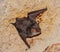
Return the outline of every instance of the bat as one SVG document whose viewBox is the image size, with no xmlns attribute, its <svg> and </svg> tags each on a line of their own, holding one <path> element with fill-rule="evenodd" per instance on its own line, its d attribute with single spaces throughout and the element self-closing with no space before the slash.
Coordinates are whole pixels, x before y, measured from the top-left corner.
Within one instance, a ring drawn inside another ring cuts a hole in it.
<svg viewBox="0 0 60 52">
<path fill-rule="evenodd" d="M 12 23 L 16 28 L 20 36 L 24 42 L 26 44 L 29 49 L 30 47 L 30 46 L 26 40 L 26 38 L 31 38 L 37 36 L 41 34 L 41 30 L 39 26 L 39 25 L 35 20 L 37 16 L 44 13 L 47 9 L 48 8 L 43 8 L 45 9 L 36 10 L 38 11 L 33 11 L 28 13 L 27 17 L 22 18 L 18 18 L 17 16 L 16 21 L 15 23 Z"/>
</svg>

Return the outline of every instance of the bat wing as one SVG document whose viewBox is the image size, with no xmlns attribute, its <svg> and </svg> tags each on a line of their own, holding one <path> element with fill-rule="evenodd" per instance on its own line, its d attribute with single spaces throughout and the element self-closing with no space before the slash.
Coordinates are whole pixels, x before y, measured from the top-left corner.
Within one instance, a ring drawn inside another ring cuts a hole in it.
<svg viewBox="0 0 60 52">
<path fill-rule="evenodd" d="M 34 20 L 32 19 L 36 19 L 34 18 L 40 14 L 42 14 L 48 9 L 46 8 L 43 9 L 39 10 L 30 12 L 29 14 L 28 12 L 28 18 Z"/>
<path fill-rule="evenodd" d="M 26 40 L 27 36 L 27 34 L 26 34 L 16 27 L 17 30 L 19 35 L 27 46 L 29 49 L 30 47 L 30 46 Z"/>
</svg>

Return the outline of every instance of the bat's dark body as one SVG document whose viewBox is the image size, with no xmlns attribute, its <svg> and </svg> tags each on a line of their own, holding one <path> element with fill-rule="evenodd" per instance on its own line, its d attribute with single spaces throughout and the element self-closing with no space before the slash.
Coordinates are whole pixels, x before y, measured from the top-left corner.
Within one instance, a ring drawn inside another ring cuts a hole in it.
<svg viewBox="0 0 60 52">
<path fill-rule="evenodd" d="M 28 14 L 27 18 L 23 17 L 25 18 L 16 18 L 16 22 L 14 23 L 13 23 L 16 28 L 18 31 L 18 32 L 22 39 L 28 47 L 29 49 L 30 47 L 31 46 L 27 43 L 26 38 L 31 38 L 35 36 L 39 36 L 37 35 L 41 34 L 41 30 L 39 26 L 40 25 L 36 23 L 38 22 L 35 21 L 36 16 L 40 15 L 38 14 L 42 14 L 48 9 L 46 8 L 42 9 L 37 11 L 35 11 L 28 13 Z M 34 30 L 36 31 L 32 31 L 32 29 Z"/>
</svg>

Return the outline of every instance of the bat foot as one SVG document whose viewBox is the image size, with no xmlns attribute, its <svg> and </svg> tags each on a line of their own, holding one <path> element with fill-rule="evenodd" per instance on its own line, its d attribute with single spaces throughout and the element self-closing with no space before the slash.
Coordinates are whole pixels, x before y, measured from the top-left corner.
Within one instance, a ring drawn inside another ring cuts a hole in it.
<svg viewBox="0 0 60 52">
<path fill-rule="evenodd" d="M 25 49 L 26 51 L 30 49 L 31 48 L 27 48 Z"/>
</svg>

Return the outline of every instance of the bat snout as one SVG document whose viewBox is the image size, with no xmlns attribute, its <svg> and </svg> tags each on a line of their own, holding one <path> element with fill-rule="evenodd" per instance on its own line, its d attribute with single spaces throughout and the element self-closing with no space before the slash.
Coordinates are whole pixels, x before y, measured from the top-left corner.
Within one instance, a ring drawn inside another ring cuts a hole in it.
<svg viewBox="0 0 60 52">
<path fill-rule="evenodd" d="M 31 29 L 32 34 L 33 36 L 41 34 L 40 30 L 37 31 L 36 29 Z"/>
</svg>

